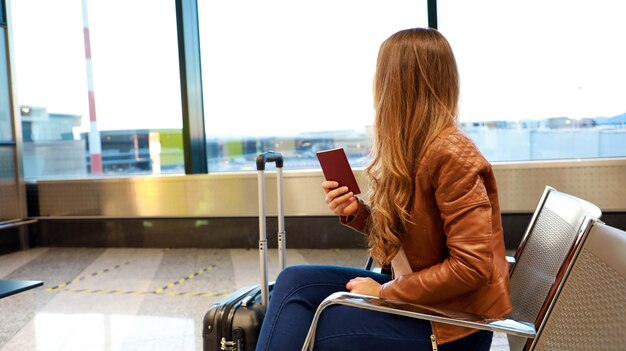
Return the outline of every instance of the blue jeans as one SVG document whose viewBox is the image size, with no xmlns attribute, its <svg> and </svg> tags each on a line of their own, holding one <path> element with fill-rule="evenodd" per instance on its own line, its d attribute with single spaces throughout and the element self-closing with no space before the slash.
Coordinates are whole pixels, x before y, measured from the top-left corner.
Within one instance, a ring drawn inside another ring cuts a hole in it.
<svg viewBox="0 0 626 351">
<path fill-rule="evenodd" d="M 390 280 L 391 276 L 355 268 L 334 266 L 305 265 L 289 267 L 280 273 L 276 281 L 257 345 L 256 351 L 295 351 L 301 349 L 314 314 L 321 301 L 333 292 L 346 291 L 345 284 L 354 277 L 369 277 L 382 284 Z M 320 318 L 315 340 L 315 350 L 403 350 L 432 350 L 430 339 L 432 331 L 428 321 L 336 305 L 327 308 Z M 486 331 L 480 331 L 465 338 L 440 346 L 438 350 L 445 351 L 467 350 L 478 351 L 489 351 L 493 333 Z"/>
</svg>

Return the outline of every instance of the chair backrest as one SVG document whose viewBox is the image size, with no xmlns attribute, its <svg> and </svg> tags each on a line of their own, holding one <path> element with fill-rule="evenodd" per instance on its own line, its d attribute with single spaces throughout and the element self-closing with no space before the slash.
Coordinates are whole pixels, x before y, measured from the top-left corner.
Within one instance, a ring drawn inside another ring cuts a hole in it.
<svg viewBox="0 0 626 351">
<path fill-rule="evenodd" d="M 547 312 L 547 316 L 538 330 L 538 336 L 533 340 L 531 350 L 566 350 L 570 351 L 585 350 L 623 350 L 626 346 L 626 232 L 598 222 L 593 224 L 592 228 L 573 259 L 556 291 L 554 302 Z"/>
<path fill-rule="evenodd" d="M 536 328 L 540 326 L 539 314 L 546 301 L 555 282 L 560 269 L 566 260 L 574 244 L 581 238 L 582 234 L 590 224 L 589 218 L 599 218 L 602 214 L 598 207 L 584 200 L 558 191 L 550 187 L 546 187 L 518 250 L 515 259 L 515 263 L 510 272 L 511 290 L 511 298 L 513 309 L 510 318 L 520 321 L 535 323 Z M 526 343 L 525 339 L 509 336 L 509 346 L 511 350 L 522 350 Z"/>
</svg>

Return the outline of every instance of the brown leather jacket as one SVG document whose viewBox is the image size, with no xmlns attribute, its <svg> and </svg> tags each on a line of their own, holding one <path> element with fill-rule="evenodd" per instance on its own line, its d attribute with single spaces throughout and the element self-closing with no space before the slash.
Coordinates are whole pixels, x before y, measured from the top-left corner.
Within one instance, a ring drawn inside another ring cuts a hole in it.
<svg viewBox="0 0 626 351">
<path fill-rule="evenodd" d="M 402 237 L 402 244 L 412 269 L 413 273 L 395 278 L 381 287 L 381 297 L 396 300 L 478 314 L 491 318 L 502 317 L 511 311 L 509 285 L 508 264 L 505 258 L 505 250 L 496 183 L 491 166 L 468 137 L 456 127 L 443 130 L 428 147 L 417 171 L 415 186 L 415 199 L 412 211 L 413 224 Z M 431 323 L 438 344 L 443 344 L 466 336 L 478 330 L 437 323 Z M 360 200 L 358 212 L 349 218 L 341 217 L 341 222 L 365 234 L 368 229 L 369 207 Z"/>
</svg>

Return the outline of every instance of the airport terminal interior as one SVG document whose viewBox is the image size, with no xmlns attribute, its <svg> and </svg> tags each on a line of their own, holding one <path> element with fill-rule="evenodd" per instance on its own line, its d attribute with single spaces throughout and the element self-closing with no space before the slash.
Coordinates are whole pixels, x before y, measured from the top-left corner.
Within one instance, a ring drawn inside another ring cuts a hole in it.
<svg viewBox="0 0 626 351">
<path fill-rule="evenodd" d="M 408 304 L 381 311 L 495 332 L 490 350 L 626 350 L 626 107 L 626 51 L 623 46 L 625 5 L 615 1 L 530 0 L 521 2 L 436 0 L 323 0 L 304 2 L 285 0 L 244 0 L 230 3 L 204 0 L 0 0 L 0 351 L 140 350 L 161 351 L 243 350 L 244 346 L 225 343 L 207 348 L 205 313 L 240 289 L 261 283 L 260 246 L 268 253 L 268 282 L 277 278 L 282 256 L 286 266 L 324 264 L 364 268 L 368 259 L 367 237 L 343 225 L 327 205 L 321 183 L 326 179 L 317 156 L 320 151 L 342 148 L 366 202 L 369 188 L 367 170 L 373 145 L 372 81 L 380 43 L 399 30 L 417 27 L 435 28 L 446 37 L 455 54 L 461 82 L 459 126 L 492 165 L 497 183 L 506 254 L 509 258 L 512 310 L 503 320 Z M 376 304 L 354 297 L 352 302 L 376 310 Z M 259 165 L 258 156 L 267 153 L 267 164 Z"/>
</svg>

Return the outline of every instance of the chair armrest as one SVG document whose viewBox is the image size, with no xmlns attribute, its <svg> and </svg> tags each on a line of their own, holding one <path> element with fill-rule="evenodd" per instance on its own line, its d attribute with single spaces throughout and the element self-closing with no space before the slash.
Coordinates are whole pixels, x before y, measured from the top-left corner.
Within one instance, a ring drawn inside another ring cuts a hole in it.
<svg viewBox="0 0 626 351">
<path fill-rule="evenodd" d="M 316 328 L 323 310 L 332 305 L 343 305 L 380 312 L 394 314 L 419 319 L 465 327 L 504 333 L 518 336 L 526 338 L 534 338 L 536 334 L 535 326 L 531 323 L 519 322 L 509 319 L 495 319 L 473 314 L 430 307 L 419 305 L 345 292 L 337 292 L 327 297 L 319 306 L 315 314 L 305 341 L 302 351 L 313 350 Z"/>
<path fill-rule="evenodd" d="M 512 271 L 512 270 L 516 263 L 516 261 L 515 257 L 511 256 L 506 256 L 506 261 L 508 262 L 509 266 L 509 272 Z"/>
<path fill-rule="evenodd" d="M 514 265 L 516 262 L 516 261 L 515 257 L 511 256 L 506 256 L 506 260 L 510 265 Z"/>
</svg>

